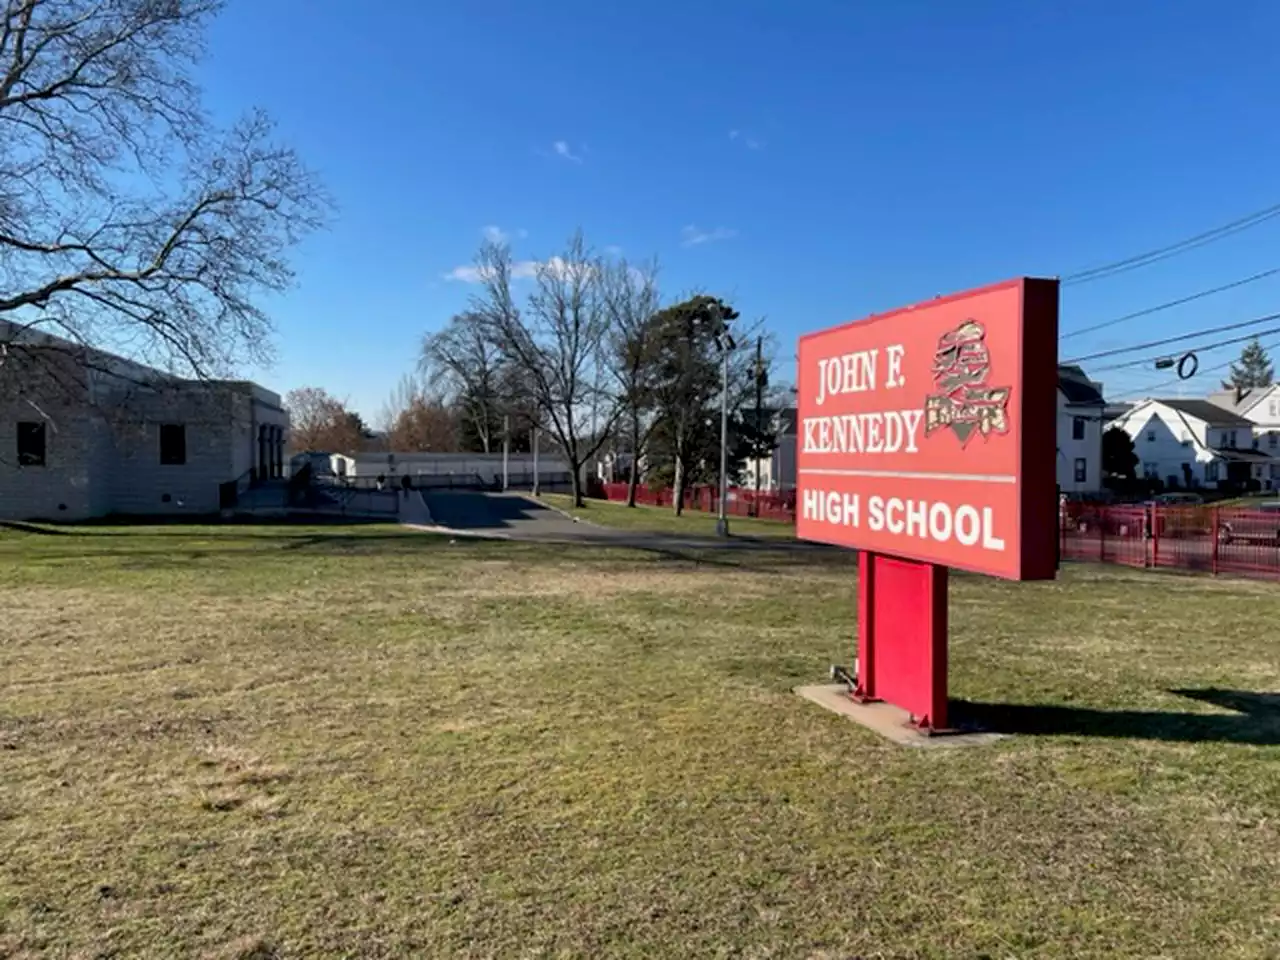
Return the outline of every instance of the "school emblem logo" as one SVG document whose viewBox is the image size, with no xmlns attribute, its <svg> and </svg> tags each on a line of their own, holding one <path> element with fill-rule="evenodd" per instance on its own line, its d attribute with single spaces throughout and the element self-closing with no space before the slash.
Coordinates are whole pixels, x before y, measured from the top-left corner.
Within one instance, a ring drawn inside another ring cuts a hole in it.
<svg viewBox="0 0 1280 960">
<path fill-rule="evenodd" d="M 951 428 L 964 448 L 976 430 L 985 438 L 993 433 L 1004 434 L 1009 430 L 1007 408 L 1011 387 L 992 387 L 987 383 L 991 365 L 983 324 L 973 319 L 969 319 L 939 338 L 932 369 L 936 393 L 928 397 L 925 404 L 925 436 L 940 429 Z"/>
</svg>

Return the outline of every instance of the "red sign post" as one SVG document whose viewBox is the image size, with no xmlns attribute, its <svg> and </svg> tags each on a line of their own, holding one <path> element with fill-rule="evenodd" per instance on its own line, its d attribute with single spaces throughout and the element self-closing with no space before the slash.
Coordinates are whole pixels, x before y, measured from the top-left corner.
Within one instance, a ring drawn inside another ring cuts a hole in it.
<svg viewBox="0 0 1280 960">
<path fill-rule="evenodd" d="M 860 549 L 858 671 L 855 696 L 900 705 L 925 730 L 947 727 L 947 569 L 956 568 L 1014 580 L 1052 579 L 1056 571 L 1056 420 L 1058 281 L 1020 279 L 931 301 L 804 336 L 799 342 L 797 479 L 797 534 L 802 538 Z"/>
</svg>

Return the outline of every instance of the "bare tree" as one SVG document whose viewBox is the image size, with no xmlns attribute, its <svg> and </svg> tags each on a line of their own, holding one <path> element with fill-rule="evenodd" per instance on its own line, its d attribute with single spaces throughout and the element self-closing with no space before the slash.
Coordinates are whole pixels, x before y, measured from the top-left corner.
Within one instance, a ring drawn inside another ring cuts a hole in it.
<svg viewBox="0 0 1280 960">
<path fill-rule="evenodd" d="M 286 253 L 299 239 L 324 221 L 329 201 L 293 151 L 273 142 L 270 122 L 254 113 L 223 133 L 211 128 L 190 71 L 201 51 L 205 31 L 221 0 L 0 0 L 0 315 L 18 331 L 45 328 L 77 343 L 124 351 L 174 370 L 201 375 L 226 371 L 242 360 L 268 357 L 271 322 L 254 300 L 260 292 L 284 290 L 293 280 Z M 28 341 L 9 335 L 16 350 Z"/>
<path fill-rule="evenodd" d="M 340 453 L 353 456 L 361 451 L 364 440 L 364 425 L 358 414 L 348 409 L 345 403 L 319 387 L 303 387 L 290 391 L 285 398 L 285 405 L 290 415 L 290 448 L 296 452 L 310 451 Z"/>
<path fill-rule="evenodd" d="M 654 381 L 657 334 L 655 319 L 659 306 L 656 263 L 634 268 L 623 258 L 605 265 L 602 275 L 603 299 L 611 322 L 608 341 L 609 370 L 616 383 L 622 411 L 619 429 L 627 438 L 630 455 L 627 505 L 636 506 L 639 465 L 651 434 L 658 421 L 654 413 Z"/>
<path fill-rule="evenodd" d="M 449 394 L 462 411 L 483 452 L 492 453 L 501 437 L 504 378 L 502 356 L 490 337 L 485 318 L 473 312 L 455 315 L 442 330 L 424 336 L 418 368 L 430 390 Z"/>
<path fill-rule="evenodd" d="M 513 266 L 510 250 L 505 244 L 485 243 L 477 256 L 477 268 L 483 292 L 473 300 L 473 312 L 482 318 L 488 339 L 520 375 L 541 420 L 564 455 L 571 470 L 575 506 L 583 503 L 583 469 L 609 436 L 623 408 L 615 395 L 597 386 L 610 326 L 610 315 L 602 295 L 602 262 L 589 251 L 580 232 L 571 239 L 563 253 L 537 265 L 534 272 L 534 288 L 523 311 L 516 304 L 512 290 Z"/>
<path fill-rule="evenodd" d="M 386 435 L 389 452 L 456 452 L 459 448 L 459 419 L 457 411 L 438 396 L 432 395 L 413 376 L 405 376 L 396 387 L 380 415 L 380 424 Z"/>
</svg>

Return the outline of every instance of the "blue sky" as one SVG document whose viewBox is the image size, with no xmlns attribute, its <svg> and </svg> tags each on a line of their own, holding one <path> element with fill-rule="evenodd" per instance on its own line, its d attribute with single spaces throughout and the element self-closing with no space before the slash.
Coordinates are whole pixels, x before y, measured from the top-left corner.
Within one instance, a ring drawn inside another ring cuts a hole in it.
<svg viewBox="0 0 1280 960">
<path fill-rule="evenodd" d="M 372 418 L 400 376 L 413 367 L 420 337 L 463 307 L 472 288 L 448 275 L 469 263 L 486 227 L 501 228 L 521 259 L 551 256 L 579 225 L 593 244 L 659 260 L 669 296 L 699 287 L 727 296 L 748 316 L 766 318 L 789 361 L 798 334 L 940 294 L 1020 275 L 1064 275 L 1164 245 L 1280 202 L 1280 69 L 1273 55 L 1280 6 L 1260 0 L 1233 3 L 973 0 L 966 2 L 680 2 L 431 3 L 396 0 L 366 6 L 338 0 L 233 0 L 215 27 L 201 75 L 211 108 L 225 120 L 249 106 L 263 106 L 329 186 L 340 207 L 334 227 L 298 250 L 299 287 L 269 304 L 279 329 L 277 365 L 251 374 L 282 392 L 305 383 L 327 387 Z M 1280 265 L 1280 219 L 1163 263 L 1062 291 L 1064 332 Z M 1063 344 L 1063 357 L 1280 311 L 1279 276 Z M 1120 371 L 1098 375 L 1113 393 L 1167 380 L 1167 373 Z M 1204 355 L 1205 366 L 1227 359 L 1231 351 Z"/>
</svg>

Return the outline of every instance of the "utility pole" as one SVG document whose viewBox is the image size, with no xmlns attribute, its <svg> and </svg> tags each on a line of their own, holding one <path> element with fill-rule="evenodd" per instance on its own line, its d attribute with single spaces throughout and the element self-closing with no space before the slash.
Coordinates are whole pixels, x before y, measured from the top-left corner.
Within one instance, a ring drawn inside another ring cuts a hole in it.
<svg viewBox="0 0 1280 960">
<path fill-rule="evenodd" d="M 504 415 L 503 422 L 503 466 L 502 489 L 504 493 L 508 491 L 509 469 L 510 432 L 509 415 Z"/>
<path fill-rule="evenodd" d="M 765 376 L 762 349 L 763 336 L 757 336 L 755 371 L 755 438 L 753 453 L 755 458 L 754 479 L 754 496 L 752 506 L 752 515 L 759 516 L 759 500 L 761 481 L 761 463 L 764 453 L 762 440 L 764 433 L 762 424 L 763 414 L 763 397 Z"/>
</svg>

